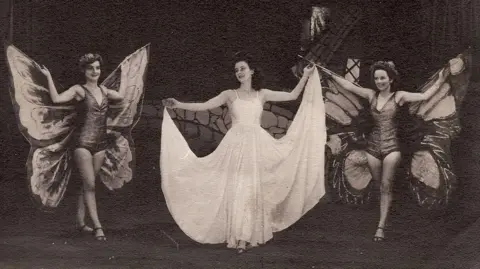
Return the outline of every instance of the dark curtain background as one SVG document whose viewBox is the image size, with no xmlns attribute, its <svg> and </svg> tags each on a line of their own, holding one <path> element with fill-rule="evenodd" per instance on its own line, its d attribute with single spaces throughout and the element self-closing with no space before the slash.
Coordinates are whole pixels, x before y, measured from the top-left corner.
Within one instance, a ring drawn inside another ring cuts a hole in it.
<svg viewBox="0 0 480 269">
<path fill-rule="evenodd" d="M 66 87 L 78 82 L 77 63 L 79 56 L 87 52 L 100 52 L 105 60 L 104 76 L 111 72 L 124 57 L 147 43 L 151 43 L 151 54 L 146 91 L 146 99 L 158 99 L 174 97 L 184 100 L 204 100 L 227 88 L 235 86 L 230 56 L 238 50 L 247 49 L 253 53 L 262 64 L 270 88 L 293 87 L 292 78 L 289 69 L 298 60 L 296 56 L 300 43 L 301 21 L 311 1 L 242 1 L 238 0 L 192 1 L 141 1 L 127 0 L 123 1 L 107 0 L 100 1 L 86 0 L 57 1 L 37 0 L 16 0 L 14 8 L 13 43 L 36 61 L 49 67 L 55 79 Z M 448 50 L 432 50 L 431 41 L 424 39 L 429 26 L 424 23 L 429 1 L 357 1 L 365 15 L 356 30 L 362 41 L 362 54 L 366 63 L 382 59 L 393 60 L 401 74 L 402 87 L 408 90 L 416 89 L 425 79 L 448 59 L 463 50 L 466 44 L 476 45 L 478 35 L 472 34 L 456 43 L 450 43 Z M 18 131 L 8 92 L 9 79 L 3 53 L 0 59 L 1 114 L 1 177 L 3 182 L 21 182 L 22 189 L 19 193 L 26 194 L 24 164 L 28 151 L 28 145 Z M 0 11 L 2 36 L 6 36 L 8 25 L 9 0 L 1 0 Z M 158 165 L 157 155 L 151 164 Z M 368 79 L 363 74 L 363 81 L 368 83 Z M 475 30 L 463 34 L 480 32 Z M 2 188 L 5 193 L 11 190 Z M 157 138 L 159 134 L 150 134 Z M 437 37 L 435 44 L 440 44 Z"/>
</svg>

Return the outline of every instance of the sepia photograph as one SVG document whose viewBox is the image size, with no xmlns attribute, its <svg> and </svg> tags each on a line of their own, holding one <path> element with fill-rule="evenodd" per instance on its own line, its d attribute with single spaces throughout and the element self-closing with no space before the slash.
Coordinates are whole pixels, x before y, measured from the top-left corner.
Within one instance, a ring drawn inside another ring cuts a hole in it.
<svg viewBox="0 0 480 269">
<path fill-rule="evenodd" d="M 186 1 L 0 0 L 0 30 L 4 48 L 0 63 L 0 268 L 11 269 L 235 268 L 386 269 L 480 269 L 480 35 L 480 0 L 226 0 Z"/>
</svg>

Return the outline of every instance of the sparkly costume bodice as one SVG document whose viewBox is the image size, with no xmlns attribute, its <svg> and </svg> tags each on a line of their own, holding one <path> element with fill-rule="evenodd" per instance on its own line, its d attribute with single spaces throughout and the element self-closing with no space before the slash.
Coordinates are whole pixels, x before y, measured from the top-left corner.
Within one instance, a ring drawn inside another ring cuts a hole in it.
<svg viewBox="0 0 480 269">
<path fill-rule="evenodd" d="M 381 160 L 391 152 L 399 150 L 399 145 L 397 135 L 396 115 L 398 107 L 394 100 L 393 95 L 389 97 L 389 98 L 381 109 L 377 109 L 378 95 L 375 95 L 374 99 L 372 100 L 370 109 L 373 120 L 373 129 L 368 139 L 368 145 L 367 152 Z"/>
<path fill-rule="evenodd" d="M 389 98 L 382 108 L 379 111 L 377 107 L 378 99 L 378 94 L 371 104 L 371 111 L 373 118 L 374 122 L 374 126 L 372 134 L 380 135 L 381 137 L 386 136 L 390 137 L 391 136 L 396 135 L 396 127 L 395 118 L 397 111 L 397 105 L 394 100 L 393 95 L 389 97 Z"/>
<path fill-rule="evenodd" d="M 107 121 L 108 101 L 107 96 L 102 89 L 102 100 L 100 104 L 91 92 L 86 88 L 82 86 L 85 92 L 84 105 L 85 111 L 83 124 L 80 126 L 80 130 L 78 139 L 79 143 L 79 147 L 83 147 L 88 149 L 91 151 L 96 151 L 101 150 L 103 144 L 104 144 L 106 136 Z"/>
</svg>

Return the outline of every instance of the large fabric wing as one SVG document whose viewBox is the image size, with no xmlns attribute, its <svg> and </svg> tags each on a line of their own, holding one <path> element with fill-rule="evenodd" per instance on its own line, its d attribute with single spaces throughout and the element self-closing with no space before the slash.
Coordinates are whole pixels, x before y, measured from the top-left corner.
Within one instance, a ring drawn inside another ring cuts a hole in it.
<svg viewBox="0 0 480 269">
<path fill-rule="evenodd" d="M 449 84 L 451 84 L 455 98 L 457 108 L 457 112 L 460 111 L 460 108 L 467 93 L 467 91 L 470 85 L 470 78 L 472 74 L 472 48 L 470 48 L 461 54 L 457 56 L 458 61 L 455 62 L 455 64 L 462 65 L 456 68 L 462 68 L 460 73 L 450 76 Z"/>
<path fill-rule="evenodd" d="M 329 135 L 344 133 L 353 133 L 358 136 L 362 136 L 362 127 L 368 120 L 369 111 L 364 105 L 365 102 L 359 96 L 344 89 L 332 79 L 323 80 L 325 92 L 324 95 L 324 99 L 326 107 L 327 123 L 327 127 L 329 131 Z"/>
<path fill-rule="evenodd" d="M 110 89 L 118 91 L 121 86 L 126 88 L 126 94 L 125 98 L 122 102 L 110 105 L 107 120 L 108 144 L 105 161 L 101 168 L 100 177 L 103 183 L 111 190 L 120 188 L 132 179 L 135 162 L 135 147 L 131 132 L 141 116 L 142 109 L 147 68 L 149 60 L 149 53 L 150 43 L 130 55 L 106 78 L 102 85 Z M 122 75 L 125 75 L 125 80 L 121 80 Z M 122 63 L 125 68 L 122 70 Z M 124 83 L 127 85 L 120 85 Z"/>
<path fill-rule="evenodd" d="M 450 61 L 449 67 L 443 67 L 430 78 L 419 90 L 421 92 L 425 91 L 438 80 L 438 74 L 446 68 L 450 68 L 450 74 L 434 96 L 428 100 L 412 104 L 409 108 L 410 113 L 415 116 L 416 125 L 421 127 L 416 132 L 413 154 L 408 175 L 410 179 L 410 186 L 417 202 L 420 206 L 429 209 L 441 209 L 449 205 L 453 198 L 458 184 L 452 163 L 450 150 L 451 142 L 459 133 L 461 129 L 458 114 L 458 110 L 468 87 L 471 71 L 471 51 L 468 50 Z"/>
<path fill-rule="evenodd" d="M 409 108 L 410 113 L 427 121 L 429 120 L 447 117 L 455 113 L 457 113 L 465 95 L 470 81 L 472 60 L 471 49 L 468 50 L 449 61 L 450 74 L 434 96 L 428 100 L 411 104 Z M 439 80 L 439 73 L 444 71 L 448 67 L 443 67 L 434 74 L 429 79 L 425 84 L 421 86 L 418 92 L 423 92 Z"/>
<path fill-rule="evenodd" d="M 329 139 L 328 145 L 333 148 L 339 148 L 334 154 L 328 154 L 328 158 L 326 158 L 327 180 L 331 195 L 331 200 L 349 204 L 364 204 L 370 201 L 372 182 L 372 177 L 368 167 L 366 154 L 364 150 L 366 146 L 365 131 L 368 127 L 370 112 L 366 103 L 363 99 L 355 94 L 350 92 L 343 88 L 332 79 L 328 78 L 324 80 L 326 91 L 324 95 L 327 124 Z M 330 71 L 332 75 L 338 75 Z"/>
<path fill-rule="evenodd" d="M 34 61 L 12 44 L 7 43 L 5 47 L 11 82 L 10 93 L 20 131 L 30 144 L 30 151 L 26 165 L 29 189 L 34 202 L 42 208 L 47 209 L 57 207 L 63 197 L 69 181 L 72 167 L 71 163 L 72 153 L 69 147 L 74 133 L 77 113 L 74 105 L 57 105 L 52 102 L 49 94 L 47 80 Z M 61 87 L 57 84 L 57 90 L 62 91 Z"/>
</svg>

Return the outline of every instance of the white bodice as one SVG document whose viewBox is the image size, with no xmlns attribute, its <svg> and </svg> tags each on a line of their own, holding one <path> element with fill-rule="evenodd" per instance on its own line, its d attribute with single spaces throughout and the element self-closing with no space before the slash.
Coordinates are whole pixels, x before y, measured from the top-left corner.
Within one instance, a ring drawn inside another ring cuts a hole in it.
<svg viewBox="0 0 480 269">
<path fill-rule="evenodd" d="M 237 125 L 256 125 L 260 126 L 261 122 L 261 119 L 263 111 L 263 105 L 261 101 L 258 97 L 258 91 L 256 98 L 249 100 L 244 100 L 239 98 L 237 93 L 237 98 L 230 104 L 232 122 L 232 126 Z"/>
</svg>

